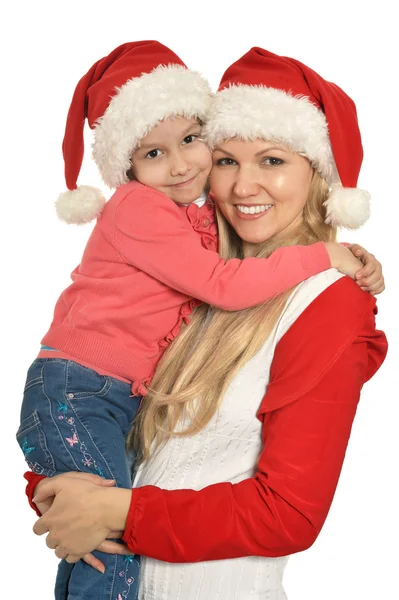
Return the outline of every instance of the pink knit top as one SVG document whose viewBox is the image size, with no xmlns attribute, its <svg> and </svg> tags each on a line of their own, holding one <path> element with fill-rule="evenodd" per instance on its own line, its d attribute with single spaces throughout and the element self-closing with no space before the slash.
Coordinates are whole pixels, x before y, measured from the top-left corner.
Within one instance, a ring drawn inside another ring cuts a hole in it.
<svg viewBox="0 0 399 600">
<path fill-rule="evenodd" d="M 179 332 L 182 323 L 188 321 L 194 307 L 202 302 L 230 311 L 240 310 L 263 302 L 315 274 L 330 268 L 330 262 L 324 243 L 281 248 L 268 259 L 223 260 L 217 253 L 217 232 L 213 206 L 209 198 L 203 206 L 179 206 L 163 194 L 136 182 L 131 182 L 120 187 L 107 203 L 90 236 L 80 264 L 71 274 L 72 284 L 63 291 L 56 304 L 52 324 L 41 342 L 70 356 L 132 382 L 132 394 L 144 394 L 164 350 Z"/>
</svg>

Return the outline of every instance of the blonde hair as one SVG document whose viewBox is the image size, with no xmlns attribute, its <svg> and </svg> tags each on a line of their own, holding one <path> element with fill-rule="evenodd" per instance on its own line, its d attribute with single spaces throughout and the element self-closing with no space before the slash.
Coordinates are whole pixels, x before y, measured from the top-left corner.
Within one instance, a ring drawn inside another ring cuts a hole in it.
<svg viewBox="0 0 399 600">
<path fill-rule="evenodd" d="M 203 305 L 194 311 L 190 324 L 182 329 L 178 337 L 172 342 L 159 363 L 148 394 L 136 419 L 129 441 L 140 453 L 141 460 L 147 460 L 154 451 L 171 436 L 186 436 L 194 434 L 204 428 L 212 418 L 219 406 L 227 387 L 237 373 L 260 349 L 271 333 L 292 290 L 289 290 L 261 305 L 237 312 L 228 312 Z M 284 235 L 280 234 L 260 244 L 245 246 L 245 256 L 267 257 L 279 247 L 298 244 L 308 245 L 318 241 L 334 241 L 337 231 L 325 223 L 325 210 L 323 205 L 328 195 L 328 185 L 315 170 L 310 186 L 308 199 L 303 212 L 303 220 L 294 232 Z M 223 216 L 217 211 L 219 231 L 219 253 L 224 259 L 243 258 L 243 248 L 241 240 Z"/>
</svg>

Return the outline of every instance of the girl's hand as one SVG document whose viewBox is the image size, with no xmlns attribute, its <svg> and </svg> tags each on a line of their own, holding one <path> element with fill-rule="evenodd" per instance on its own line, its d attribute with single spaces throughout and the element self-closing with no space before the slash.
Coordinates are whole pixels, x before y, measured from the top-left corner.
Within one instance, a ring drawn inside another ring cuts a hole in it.
<svg viewBox="0 0 399 600">
<path fill-rule="evenodd" d="M 330 258 L 331 266 L 339 271 L 355 280 L 356 280 L 356 275 L 363 266 L 362 262 L 357 258 L 354 255 L 348 248 L 337 242 L 326 242 L 325 245 Z"/>
<path fill-rule="evenodd" d="M 356 281 L 361 288 L 362 289 L 375 295 L 379 294 L 385 290 L 385 283 L 381 263 L 376 259 L 374 255 L 366 251 L 364 248 L 357 244 L 354 244 L 348 247 L 354 255 L 361 260 L 364 266 L 356 273 Z"/>
</svg>

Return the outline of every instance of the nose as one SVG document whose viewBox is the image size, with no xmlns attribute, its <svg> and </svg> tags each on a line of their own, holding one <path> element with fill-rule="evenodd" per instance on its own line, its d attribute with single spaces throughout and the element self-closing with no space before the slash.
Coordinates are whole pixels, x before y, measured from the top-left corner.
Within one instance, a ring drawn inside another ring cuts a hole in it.
<svg viewBox="0 0 399 600">
<path fill-rule="evenodd" d="M 234 193 L 237 197 L 241 199 L 245 199 L 249 197 L 258 195 L 260 191 L 260 186 L 256 179 L 256 174 L 250 169 L 240 168 L 236 175 L 236 179 L 234 183 Z"/>
<path fill-rule="evenodd" d="M 191 164 L 187 160 L 182 151 L 179 150 L 173 153 L 171 157 L 170 167 L 170 171 L 172 176 L 184 176 L 191 168 Z"/>
</svg>

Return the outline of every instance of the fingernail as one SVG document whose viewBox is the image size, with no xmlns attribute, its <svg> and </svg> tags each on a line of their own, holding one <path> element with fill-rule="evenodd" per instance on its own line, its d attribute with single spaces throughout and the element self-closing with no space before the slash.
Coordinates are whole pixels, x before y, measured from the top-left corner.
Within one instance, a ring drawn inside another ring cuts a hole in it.
<svg viewBox="0 0 399 600">
<path fill-rule="evenodd" d="M 96 569 L 102 574 L 106 573 L 105 572 L 105 567 L 103 566 L 104 567 L 97 566 Z"/>
</svg>

